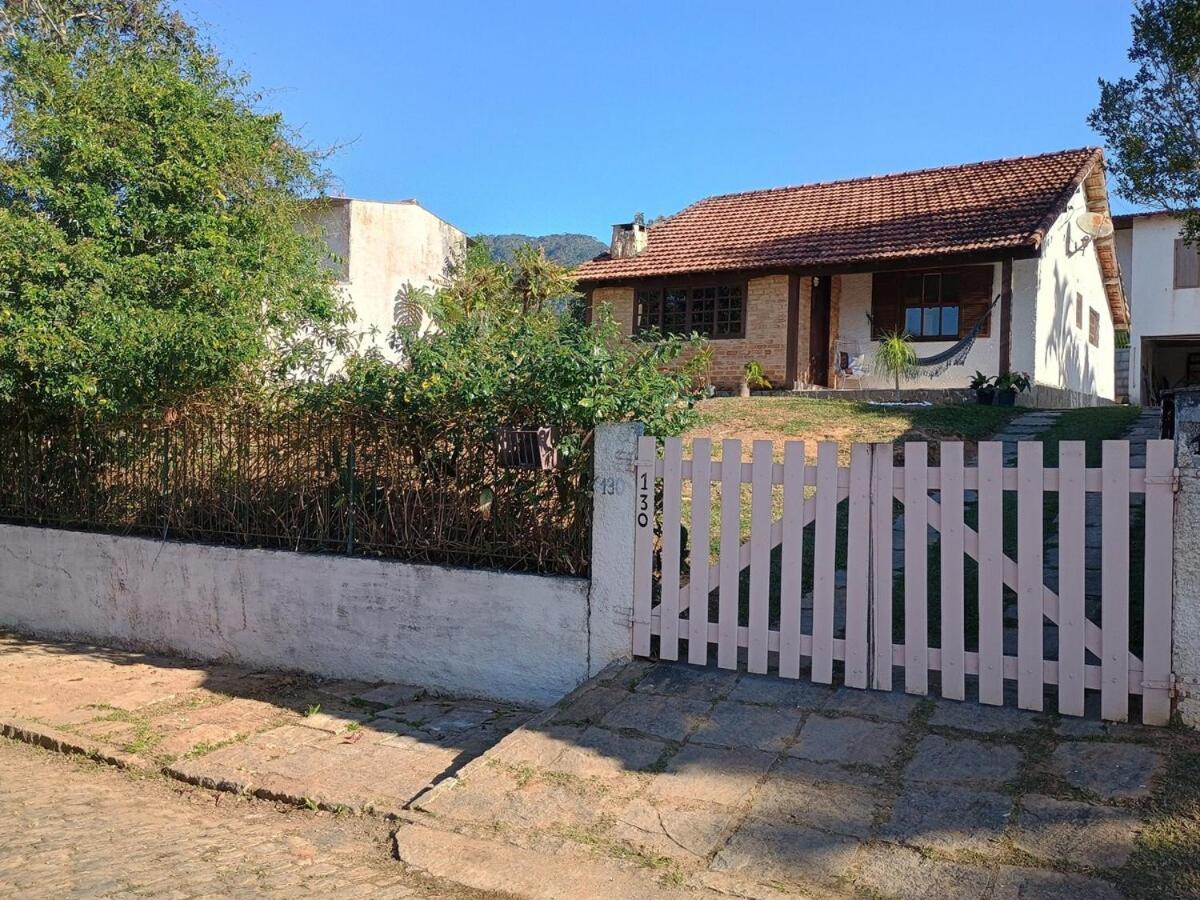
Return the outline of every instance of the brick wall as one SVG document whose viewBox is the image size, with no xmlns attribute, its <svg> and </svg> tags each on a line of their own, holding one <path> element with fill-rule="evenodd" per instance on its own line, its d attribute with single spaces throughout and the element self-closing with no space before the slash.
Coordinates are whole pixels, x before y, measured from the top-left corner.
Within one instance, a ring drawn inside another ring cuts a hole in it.
<svg viewBox="0 0 1200 900">
<path fill-rule="evenodd" d="M 718 388 L 734 390 L 738 387 L 746 363 L 752 359 L 761 362 L 768 378 L 776 388 L 791 388 L 786 381 L 786 359 L 788 275 L 773 275 L 748 280 L 745 337 L 741 339 L 719 339 L 710 342 L 712 361 L 710 379 Z M 607 304 L 626 335 L 632 333 L 634 312 L 632 287 L 601 287 L 594 290 L 592 300 L 595 307 Z M 800 283 L 800 325 L 798 337 L 800 368 L 805 369 L 808 356 L 808 313 L 811 279 L 801 278 Z"/>
</svg>

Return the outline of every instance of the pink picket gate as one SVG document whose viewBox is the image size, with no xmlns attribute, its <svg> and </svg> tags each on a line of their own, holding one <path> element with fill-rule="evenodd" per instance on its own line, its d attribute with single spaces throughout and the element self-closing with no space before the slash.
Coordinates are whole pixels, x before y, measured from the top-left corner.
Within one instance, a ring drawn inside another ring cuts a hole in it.
<svg viewBox="0 0 1200 900">
<path fill-rule="evenodd" d="M 935 672 L 940 696 L 1001 706 L 1011 685 L 1019 708 L 1041 711 L 1048 692 L 1061 715 L 1083 716 L 1089 692 L 1097 695 L 1103 719 L 1128 720 L 1131 695 L 1140 695 L 1142 722 L 1166 725 L 1171 713 L 1172 540 L 1175 473 L 1172 441 L 1148 441 L 1145 468 L 1131 468 L 1128 441 L 1104 441 L 1100 468 L 1087 468 L 1083 442 L 1061 442 L 1057 468 L 1044 467 L 1041 443 L 1020 443 L 1015 466 L 1005 466 L 1001 443 L 980 442 L 974 464 L 967 465 L 963 443 L 943 442 L 931 466 L 927 443 L 903 444 L 901 466 L 892 444 L 854 444 L 842 466 L 837 443 L 818 443 L 815 464 L 806 459 L 804 442 L 754 441 L 751 462 L 743 462 L 741 441 L 722 440 L 720 459 L 713 459 L 711 440 L 695 439 L 689 460 L 679 438 L 643 437 L 638 445 L 633 612 L 633 654 L 676 660 L 697 664 L 830 683 L 837 679 L 850 687 L 891 690 L 897 676 L 908 693 L 927 695 Z"/>
</svg>

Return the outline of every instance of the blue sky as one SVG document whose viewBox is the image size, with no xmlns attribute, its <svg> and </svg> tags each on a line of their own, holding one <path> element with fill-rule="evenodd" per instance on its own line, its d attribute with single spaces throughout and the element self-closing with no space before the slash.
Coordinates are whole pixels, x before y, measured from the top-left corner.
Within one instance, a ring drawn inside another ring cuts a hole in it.
<svg viewBox="0 0 1200 900">
<path fill-rule="evenodd" d="M 1012 0 L 1008 2 L 709 2 L 569 3 L 262 0 L 184 0 L 183 9 L 204 24 L 221 50 L 312 145 L 341 147 L 330 162 L 341 193 L 385 200 L 411 197 L 468 232 L 591 233 L 607 241 L 610 223 L 673 212 L 706 195 L 1048 151 L 1099 142 L 1084 120 L 1097 100 L 1096 78 L 1127 73 L 1131 4 L 1114 0 Z"/>
</svg>

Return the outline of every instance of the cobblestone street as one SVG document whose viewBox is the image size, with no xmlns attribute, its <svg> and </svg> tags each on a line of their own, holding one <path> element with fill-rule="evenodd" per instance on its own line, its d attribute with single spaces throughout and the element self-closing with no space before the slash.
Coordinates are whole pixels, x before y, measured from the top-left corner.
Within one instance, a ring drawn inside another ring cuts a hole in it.
<svg viewBox="0 0 1200 900">
<path fill-rule="evenodd" d="M 76 757 L 69 758 L 7 740 L 0 743 L 0 897 L 152 896 L 157 897 L 342 895 L 404 897 L 455 897 L 464 895 L 409 878 L 390 856 L 387 821 L 297 810 L 178 785 L 156 776 L 143 777 Z"/>
</svg>

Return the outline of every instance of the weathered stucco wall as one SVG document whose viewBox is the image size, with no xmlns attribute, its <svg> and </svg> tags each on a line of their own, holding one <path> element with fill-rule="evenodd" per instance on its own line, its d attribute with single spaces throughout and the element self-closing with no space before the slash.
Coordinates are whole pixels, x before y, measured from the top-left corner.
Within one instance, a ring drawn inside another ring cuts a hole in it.
<svg viewBox="0 0 1200 900">
<path fill-rule="evenodd" d="M 466 245 L 466 234 L 426 210 L 414 201 L 382 202 L 355 200 L 340 200 L 316 207 L 311 216 L 339 261 L 331 262 L 338 276 L 340 290 L 354 308 L 357 320 L 356 329 L 364 333 L 364 346 L 376 346 L 389 358 L 396 358 L 386 340 L 402 311 L 397 304 L 397 294 L 405 284 L 426 288 L 444 274 L 447 264 L 463 252 Z"/>
<path fill-rule="evenodd" d="M 0 625 L 46 636 L 63 636 L 263 667 L 304 670 L 335 677 L 415 683 L 432 689 L 549 705 L 588 676 L 589 640 L 588 581 L 406 564 L 312 554 L 252 550 L 45 529 L 0 525 Z M 603 623 L 628 634 L 628 622 Z"/>
<path fill-rule="evenodd" d="M 1093 242 L 1080 250 L 1083 234 L 1073 222 L 1077 215 L 1086 210 L 1086 198 L 1082 185 L 1048 232 L 1037 262 L 1037 284 L 1033 368 L 1029 370 L 1038 384 L 1086 403 L 1089 397 L 1112 400 L 1115 389 L 1115 331 Z M 1089 314 L 1093 309 L 1099 314 L 1099 345 L 1094 347 L 1089 341 Z M 1014 362 L 1019 341 L 1014 307 Z M 1082 327 L 1077 326 L 1076 308 L 1082 303 Z"/>
</svg>

